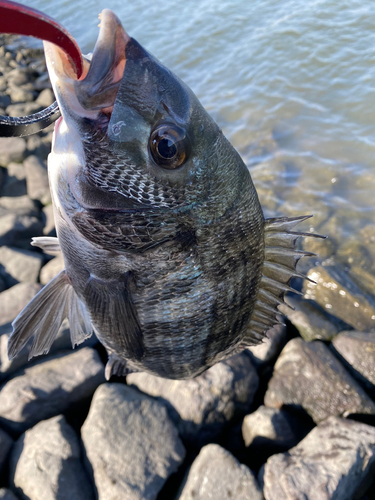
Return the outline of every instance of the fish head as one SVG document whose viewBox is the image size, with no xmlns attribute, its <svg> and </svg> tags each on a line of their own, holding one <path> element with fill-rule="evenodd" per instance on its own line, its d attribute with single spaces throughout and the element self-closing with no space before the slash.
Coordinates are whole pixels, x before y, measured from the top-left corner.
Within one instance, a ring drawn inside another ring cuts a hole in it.
<svg viewBox="0 0 375 500">
<path fill-rule="evenodd" d="M 210 195 L 218 164 L 218 145 L 223 136 L 219 128 L 190 89 L 176 76 L 125 32 L 120 21 L 112 11 L 105 9 L 101 14 L 100 32 L 91 58 L 85 58 L 83 75 L 78 79 L 69 59 L 60 49 L 49 42 L 45 42 L 46 61 L 52 84 L 62 115 L 56 127 L 52 152 L 51 167 L 52 189 L 59 182 L 62 204 L 68 190 L 80 208 L 110 210 L 123 209 L 186 210 L 203 204 Z M 66 182 L 61 190 L 61 179 Z"/>
</svg>

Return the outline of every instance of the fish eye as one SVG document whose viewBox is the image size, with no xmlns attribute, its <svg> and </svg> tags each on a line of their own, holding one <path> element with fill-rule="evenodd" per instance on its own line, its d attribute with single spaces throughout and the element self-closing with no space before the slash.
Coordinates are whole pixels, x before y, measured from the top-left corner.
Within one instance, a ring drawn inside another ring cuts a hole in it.
<svg viewBox="0 0 375 500">
<path fill-rule="evenodd" d="M 181 166 L 187 159 L 190 153 L 191 147 L 189 139 L 184 129 L 174 124 L 164 124 L 156 127 L 152 132 L 150 136 L 149 146 L 152 157 L 156 164 L 163 168 L 172 170 Z"/>
</svg>

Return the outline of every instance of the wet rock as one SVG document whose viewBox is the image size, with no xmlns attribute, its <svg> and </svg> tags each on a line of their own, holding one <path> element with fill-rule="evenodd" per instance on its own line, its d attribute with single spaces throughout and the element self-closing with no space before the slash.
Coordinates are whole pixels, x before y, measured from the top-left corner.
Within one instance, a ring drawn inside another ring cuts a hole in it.
<svg viewBox="0 0 375 500">
<path fill-rule="evenodd" d="M 314 301 L 288 296 L 285 302 L 295 310 L 292 310 L 284 305 L 281 305 L 279 309 L 286 315 L 288 319 L 297 329 L 302 338 L 307 341 L 320 340 L 329 341 L 333 339 L 339 332 L 343 328 L 343 324 L 335 317 L 327 313 Z"/>
<path fill-rule="evenodd" d="M 11 162 L 22 162 L 25 156 L 26 152 L 26 142 L 23 138 L 13 137 L 6 138 L 0 137 L 0 165 L 7 166 Z"/>
<path fill-rule="evenodd" d="M 184 440 L 199 445 L 215 438 L 220 434 L 234 416 L 249 411 L 259 382 L 258 376 L 247 354 L 240 354 L 215 365 L 201 375 L 191 380 L 171 380 L 157 377 L 144 372 L 130 374 L 127 378 L 127 383 L 135 386 L 142 391 L 152 396 L 160 398 L 166 405 L 172 418 L 176 423 L 180 434 Z"/>
<path fill-rule="evenodd" d="M 290 341 L 282 351 L 275 365 L 273 375 L 269 383 L 264 402 L 267 407 L 280 408 L 284 405 L 289 405 L 299 408 L 303 408 L 317 424 L 332 415 L 347 416 L 352 413 L 367 414 L 375 414 L 375 405 L 360 386 L 351 376 L 337 359 L 326 345 L 319 341 L 308 343 L 299 338 Z"/>
<path fill-rule="evenodd" d="M 12 286 L 20 282 L 33 283 L 37 283 L 39 275 L 44 259 L 42 254 L 35 252 L 4 246 L 0 248 L 0 272 L 6 280 L 8 287 Z"/>
<path fill-rule="evenodd" d="M 34 155 L 29 155 L 23 163 L 25 168 L 26 173 L 27 187 L 28 194 L 31 199 L 35 199 L 40 201 L 44 205 L 51 203 L 51 198 L 50 194 L 47 170 L 46 166 L 38 157 Z"/>
<path fill-rule="evenodd" d="M 4 488 L 0 488 L 0 500 L 18 500 L 18 499 L 11 490 Z"/>
<path fill-rule="evenodd" d="M 42 287 L 40 284 L 20 283 L 11 288 L 0 293 L 0 326 L 12 322 L 21 311 Z"/>
<path fill-rule="evenodd" d="M 0 473 L 2 473 L 3 468 L 7 461 L 8 455 L 13 444 L 13 439 L 5 432 L 1 429 L 0 430 Z"/>
<path fill-rule="evenodd" d="M 186 482 L 180 495 L 177 500 L 205 500 L 209 499 L 222 500 L 263 500 L 263 496 L 256 479 L 250 469 L 245 465 L 241 464 L 226 450 L 220 446 L 215 444 L 209 444 L 203 448 L 189 470 Z"/>
<path fill-rule="evenodd" d="M 123 384 L 103 384 L 95 392 L 88 416 L 82 428 L 82 437 L 88 459 L 92 467 L 96 486 L 100 500 L 122 499 L 141 500 L 151 500 L 155 499 L 166 480 L 181 464 L 185 456 L 185 451 L 174 426 L 168 417 L 165 407 L 156 401 Z"/>
<path fill-rule="evenodd" d="M 43 208 L 43 214 L 42 219 L 44 223 L 44 225 L 43 234 L 47 236 L 56 236 L 55 224 L 53 212 L 53 207 L 52 205 L 48 205 Z"/>
<path fill-rule="evenodd" d="M 273 362 L 279 354 L 285 345 L 287 340 L 286 329 L 285 325 L 280 324 L 277 325 L 267 332 L 267 338 L 261 344 L 247 348 L 245 352 L 249 355 L 254 366 L 258 369 Z"/>
<path fill-rule="evenodd" d="M 17 434 L 23 432 L 40 421 L 64 412 L 73 404 L 92 395 L 98 385 L 104 381 L 104 374 L 103 365 L 96 351 L 89 348 L 84 348 L 70 354 L 59 354 L 17 373 L 17 375 L 0 387 L 0 425 L 11 432 Z"/>
<path fill-rule="evenodd" d="M 45 285 L 46 284 L 61 271 L 65 268 L 64 261 L 61 253 L 60 255 L 59 255 L 52 259 L 43 267 L 41 271 L 40 278 L 41 283 Z"/>
<path fill-rule="evenodd" d="M 375 302 L 373 298 L 363 292 L 349 277 L 343 268 L 339 266 L 319 266 L 309 270 L 308 277 L 317 283 L 317 286 L 307 281 L 304 282 L 305 299 L 315 300 L 321 306 L 357 330 L 362 331 L 367 331 L 375 328 Z"/>
<path fill-rule="evenodd" d="M 43 233 L 43 224 L 36 216 L 20 215 L 10 213 L 0 217 L 0 245 L 15 246 L 19 248 L 31 249 L 30 242 L 31 238 L 35 236 L 41 236 Z"/>
<path fill-rule="evenodd" d="M 47 420 L 42 421 L 26 432 L 18 439 L 13 448 L 10 458 L 10 483 L 12 488 L 20 497 L 30 500 L 92 500 L 94 496 L 90 482 L 80 458 L 81 452 L 78 438 L 73 429 L 67 423 L 64 416 L 60 415 Z"/>
<path fill-rule="evenodd" d="M 369 485 L 372 480 L 375 463 L 375 428 L 364 424 L 335 417 L 331 417 L 310 432 L 308 436 L 295 447 L 284 454 L 273 455 L 267 462 L 264 468 L 264 493 L 266 500 L 289 500 L 294 499 L 325 500 L 352 500 L 359 497 Z"/>
<path fill-rule="evenodd" d="M 298 437 L 294 431 L 290 417 L 285 411 L 273 408 L 268 408 L 264 406 L 260 406 L 256 411 L 250 414 L 245 417 L 242 426 L 242 433 L 245 445 L 251 450 L 250 453 L 261 453 L 263 456 L 270 455 L 279 451 L 285 451 L 298 443 Z"/>
<path fill-rule="evenodd" d="M 375 395 L 375 332 L 342 331 L 333 341 L 333 346 L 335 350 L 339 355 L 344 365 L 355 378 L 365 385 L 372 395 Z"/>
</svg>

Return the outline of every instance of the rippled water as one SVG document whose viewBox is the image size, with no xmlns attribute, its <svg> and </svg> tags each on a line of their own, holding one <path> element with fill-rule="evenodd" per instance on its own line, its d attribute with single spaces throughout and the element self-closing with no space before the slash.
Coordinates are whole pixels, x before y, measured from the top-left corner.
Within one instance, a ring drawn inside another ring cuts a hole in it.
<svg viewBox="0 0 375 500">
<path fill-rule="evenodd" d="M 331 237 L 322 245 L 313 245 L 326 257 L 332 255 L 339 261 L 354 266 L 364 267 L 375 274 L 375 163 L 375 8 L 372 0 L 259 0 L 223 1 L 207 0 L 135 1 L 111 0 L 103 1 L 33 0 L 26 3 L 44 11 L 62 23 L 76 38 L 83 52 L 91 52 L 98 34 L 97 15 L 105 6 L 117 12 L 127 32 L 189 84 L 241 154 L 249 167 L 258 191 L 266 215 L 315 214 L 309 227 Z"/>
</svg>

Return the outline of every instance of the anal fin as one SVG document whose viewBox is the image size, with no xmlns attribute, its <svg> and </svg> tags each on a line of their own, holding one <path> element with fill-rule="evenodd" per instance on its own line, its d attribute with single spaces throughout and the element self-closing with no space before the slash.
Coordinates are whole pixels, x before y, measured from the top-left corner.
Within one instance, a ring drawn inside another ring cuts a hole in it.
<svg viewBox="0 0 375 500">
<path fill-rule="evenodd" d="M 279 314 L 278 306 L 285 303 L 284 298 L 286 292 L 300 293 L 289 286 L 293 277 L 307 278 L 296 270 L 297 263 L 302 257 L 316 255 L 296 249 L 296 242 L 299 237 L 304 236 L 319 238 L 325 237 L 312 233 L 304 233 L 291 231 L 297 224 L 311 217 L 310 215 L 290 218 L 286 217 L 269 219 L 265 220 L 265 260 L 263 266 L 263 274 L 258 291 L 257 298 L 252 316 L 246 333 L 241 343 L 242 346 L 249 346 L 259 344 L 266 336 L 268 330 L 280 322 L 278 318 Z"/>
<path fill-rule="evenodd" d="M 8 359 L 14 358 L 29 341 L 34 336 L 34 340 L 29 355 L 29 359 L 35 356 L 48 353 L 52 344 L 56 337 L 63 320 L 68 316 L 71 326 L 71 336 L 73 347 L 92 335 L 92 327 L 84 305 L 80 301 L 70 283 L 65 270 L 63 270 L 45 286 L 38 293 L 21 312 L 12 323 L 13 331 L 8 341 Z"/>
</svg>

